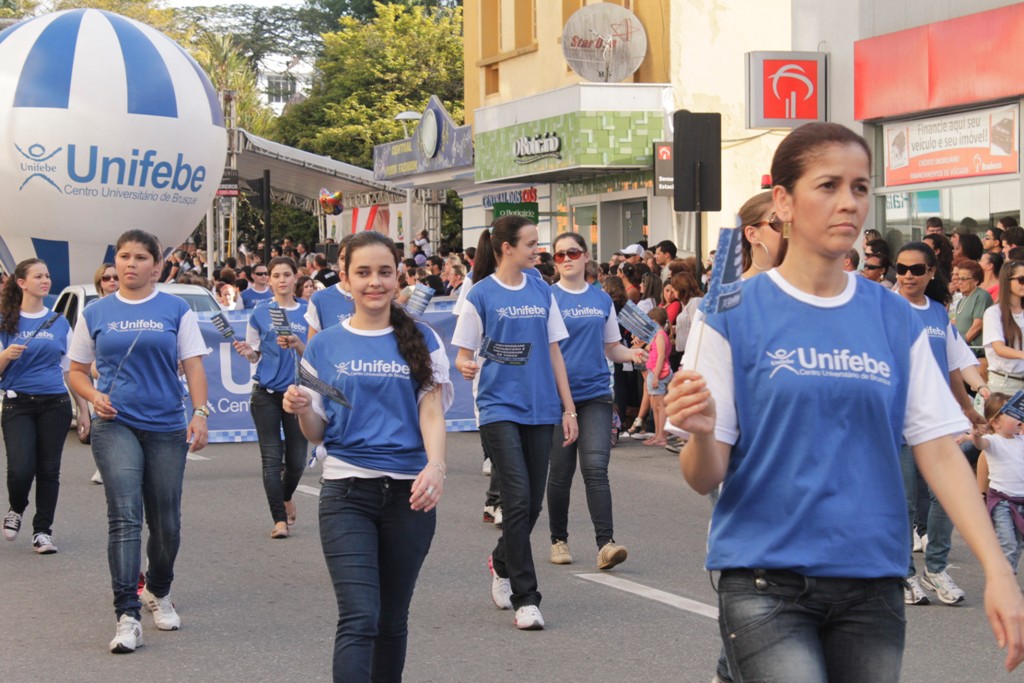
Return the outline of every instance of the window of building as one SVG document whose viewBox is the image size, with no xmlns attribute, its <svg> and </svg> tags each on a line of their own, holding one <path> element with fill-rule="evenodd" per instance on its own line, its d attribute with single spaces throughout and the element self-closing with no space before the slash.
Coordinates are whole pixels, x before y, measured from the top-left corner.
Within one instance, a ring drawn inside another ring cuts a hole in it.
<svg viewBox="0 0 1024 683">
<path fill-rule="evenodd" d="M 497 94 L 500 88 L 499 73 L 499 69 L 498 64 L 487 65 L 484 69 L 485 75 L 484 81 L 485 89 L 485 95 L 490 95 Z"/>
<path fill-rule="evenodd" d="M 296 81 L 293 76 L 286 74 L 267 74 L 267 88 L 266 92 L 269 103 L 287 103 L 296 94 Z"/>
<path fill-rule="evenodd" d="M 480 55 L 484 59 L 498 55 L 501 51 L 501 25 L 500 0 L 481 0 L 480 9 L 480 17 L 481 27 L 480 34 L 481 46 Z"/>
<path fill-rule="evenodd" d="M 514 9 L 515 13 L 515 49 L 527 47 L 536 44 L 535 14 L 535 0 L 516 0 Z"/>
</svg>

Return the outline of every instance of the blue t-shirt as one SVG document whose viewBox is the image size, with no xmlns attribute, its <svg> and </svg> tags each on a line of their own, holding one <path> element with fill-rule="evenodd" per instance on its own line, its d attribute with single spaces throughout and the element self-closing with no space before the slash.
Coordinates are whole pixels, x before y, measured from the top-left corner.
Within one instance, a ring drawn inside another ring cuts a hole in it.
<svg viewBox="0 0 1024 683">
<path fill-rule="evenodd" d="M 928 298 L 923 309 L 911 303 L 911 308 L 917 313 L 925 329 L 933 355 L 944 377 L 949 381 L 950 366 L 948 360 L 948 354 L 949 334 L 956 328 L 952 328 L 947 311 L 944 306 L 933 300 Z"/>
<path fill-rule="evenodd" d="M 377 331 L 352 330 L 346 321 L 316 334 L 307 346 L 302 363 L 320 379 L 340 389 L 352 405 L 351 410 L 325 398 L 321 402 L 325 422 L 324 445 L 328 455 L 365 469 L 409 475 L 416 475 L 426 466 L 427 456 L 419 426 L 418 385 L 411 376 L 410 368 L 400 352 L 393 330 L 389 328 Z M 446 362 L 435 352 L 444 350 L 440 340 L 428 325 L 416 322 L 435 363 Z M 448 384 L 446 367 L 443 381 Z M 441 376 L 435 371 L 435 382 Z"/>
<path fill-rule="evenodd" d="M 560 282 L 550 287 L 559 308 L 569 336 L 559 343 L 566 367 L 574 403 L 609 395 L 610 372 L 605 353 L 605 343 L 618 341 L 620 337 L 614 305 L 609 295 L 593 285 L 586 285 L 582 291 L 574 292 L 566 290 Z"/>
<path fill-rule="evenodd" d="M 905 576 L 909 531 L 898 450 L 903 439 L 912 445 L 956 432 L 968 426 L 934 361 L 921 321 L 906 300 L 853 274 L 842 296 L 824 299 L 798 292 L 773 270 L 744 282 L 740 307 L 707 316 L 699 357 L 694 360 L 696 334 L 691 334 L 684 362 L 706 378 L 717 407 L 716 440 L 732 445 L 728 468 L 711 524 L 707 569 L 752 568 L 787 569 L 807 575 L 860 578 Z"/>
<path fill-rule="evenodd" d="M 260 351 L 260 358 L 254 374 L 254 381 L 261 386 L 274 391 L 283 392 L 292 384 L 296 383 L 296 361 L 298 353 L 295 349 L 282 349 L 277 343 L 277 332 L 272 323 L 270 313 L 271 308 L 281 308 L 275 300 L 259 303 L 255 308 L 249 320 L 249 326 L 253 332 L 247 332 L 247 342 Z M 308 334 L 308 324 L 304 318 L 307 302 L 298 298 L 294 307 L 284 309 L 292 333 L 306 344 Z"/>
<path fill-rule="evenodd" d="M 245 309 L 253 309 L 256 305 L 262 301 L 268 300 L 273 298 L 273 292 L 269 287 L 263 292 L 256 292 L 251 286 L 241 292 L 241 298 Z"/>
<path fill-rule="evenodd" d="M 554 379 L 549 350 L 550 343 L 558 342 L 569 336 L 549 286 L 540 278 L 524 277 L 517 288 L 509 288 L 492 275 L 473 286 L 466 299 L 467 304 L 459 317 L 453 337 L 453 345 L 481 352 L 477 401 L 480 425 L 503 421 L 527 425 L 557 424 L 561 423 L 561 404 Z M 493 352 L 498 345 L 512 353 L 512 363 L 486 359 L 488 344 Z"/>
<path fill-rule="evenodd" d="M 123 300 L 119 294 L 104 297 L 85 309 L 77 326 L 69 357 L 75 362 L 90 363 L 95 360 L 99 377 L 97 389 L 108 396 L 118 412 L 114 420 L 138 429 L 157 432 L 179 431 L 187 426 L 183 400 L 184 388 L 178 374 L 178 361 L 206 354 L 208 350 L 203 342 L 195 314 L 181 298 L 157 290 L 149 298 L 139 301 Z"/>
<path fill-rule="evenodd" d="M 318 331 L 324 330 L 339 324 L 353 315 L 355 311 L 353 300 L 349 294 L 336 285 L 316 292 L 312 295 L 307 315 L 307 320 L 314 329 Z"/>
<path fill-rule="evenodd" d="M 53 395 L 67 393 L 62 375 L 68 368 L 66 357 L 69 346 L 70 325 L 64 317 L 44 307 L 41 313 L 29 315 L 20 312 L 17 334 L 0 334 L 0 347 L 5 349 L 13 343 L 27 346 L 21 357 L 9 363 L 0 380 L 0 389 L 31 395 Z M 56 314 L 57 317 L 47 329 L 41 330 Z"/>
</svg>

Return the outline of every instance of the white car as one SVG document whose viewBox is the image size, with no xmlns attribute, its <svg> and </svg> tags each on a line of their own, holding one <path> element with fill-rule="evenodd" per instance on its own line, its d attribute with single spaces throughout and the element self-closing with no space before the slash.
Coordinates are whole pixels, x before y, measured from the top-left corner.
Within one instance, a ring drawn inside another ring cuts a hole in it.
<svg viewBox="0 0 1024 683">
<path fill-rule="evenodd" d="M 64 315 L 74 329 L 84 307 L 99 297 L 93 284 L 89 284 L 71 285 L 63 289 L 57 299 L 54 310 Z M 182 298 L 194 312 L 216 312 L 222 309 L 211 292 L 198 285 L 180 284 L 168 284 L 158 283 L 156 289 Z"/>
</svg>

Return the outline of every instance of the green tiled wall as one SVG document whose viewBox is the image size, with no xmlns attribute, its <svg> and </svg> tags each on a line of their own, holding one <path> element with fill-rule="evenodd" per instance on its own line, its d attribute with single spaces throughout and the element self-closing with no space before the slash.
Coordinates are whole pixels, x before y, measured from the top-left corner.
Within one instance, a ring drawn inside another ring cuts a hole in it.
<svg viewBox="0 0 1024 683">
<path fill-rule="evenodd" d="M 583 166 L 652 165 L 652 143 L 662 138 L 663 117 L 661 113 L 647 112 L 575 112 L 568 114 L 525 123 L 503 129 L 477 134 L 475 141 L 475 169 L 477 182 L 491 181 L 554 170 Z M 562 139 L 561 158 L 544 158 L 530 164 L 516 164 L 513 152 L 513 142 L 522 137 L 532 137 L 554 132 Z"/>
</svg>

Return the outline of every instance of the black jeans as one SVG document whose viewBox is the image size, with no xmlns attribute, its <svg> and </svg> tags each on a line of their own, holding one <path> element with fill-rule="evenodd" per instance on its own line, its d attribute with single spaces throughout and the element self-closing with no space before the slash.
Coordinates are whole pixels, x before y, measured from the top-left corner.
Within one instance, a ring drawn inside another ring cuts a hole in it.
<svg viewBox="0 0 1024 683">
<path fill-rule="evenodd" d="M 59 477 L 63 447 L 72 418 L 70 399 L 67 393 L 50 395 L 19 395 L 15 398 L 3 398 L 2 427 L 8 462 L 7 482 L 10 508 L 21 515 L 27 509 L 33 478 L 36 483 L 36 510 L 33 520 L 33 533 L 51 534 L 59 491 Z"/>
<path fill-rule="evenodd" d="M 334 644 L 333 679 L 336 683 L 388 683 L 401 681 L 406 657 L 409 608 L 420 569 L 429 550 L 436 527 L 436 511 L 424 512 L 412 510 L 409 503 L 412 481 L 381 477 L 370 479 L 350 478 L 324 481 L 319 502 L 320 533 L 324 556 L 334 587 L 339 614 Z"/>
<path fill-rule="evenodd" d="M 273 392 L 254 386 L 252 391 L 250 409 L 258 437 L 262 461 L 262 475 L 265 492 L 274 523 L 288 521 L 283 502 L 291 500 L 304 472 L 308 443 L 301 431 L 297 416 L 283 412 L 282 406 L 283 392 Z M 282 426 L 284 433 L 284 444 L 281 439 Z"/>
<path fill-rule="evenodd" d="M 567 527 L 571 488 L 578 460 L 584 481 L 588 508 L 594 528 L 598 550 L 613 539 L 612 500 L 608 476 L 611 446 L 612 400 L 610 395 L 575 403 L 578 416 L 579 439 L 567 447 L 562 446 L 563 439 L 561 430 L 554 430 L 550 461 L 550 475 L 547 488 L 547 497 L 549 509 L 549 522 L 552 542 L 569 539 Z"/>
<path fill-rule="evenodd" d="M 539 605 L 541 600 L 530 543 L 530 535 L 541 512 L 547 477 L 553 425 L 522 425 L 506 421 L 482 425 L 479 431 L 492 460 L 492 467 L 499 469 L 503 516 L 502 534 L 492 553 L 493 567 L 498 576 L 510 579 L 513 592 L 511 599 L 514 609 L 529 605 Z"/>
</svg>

